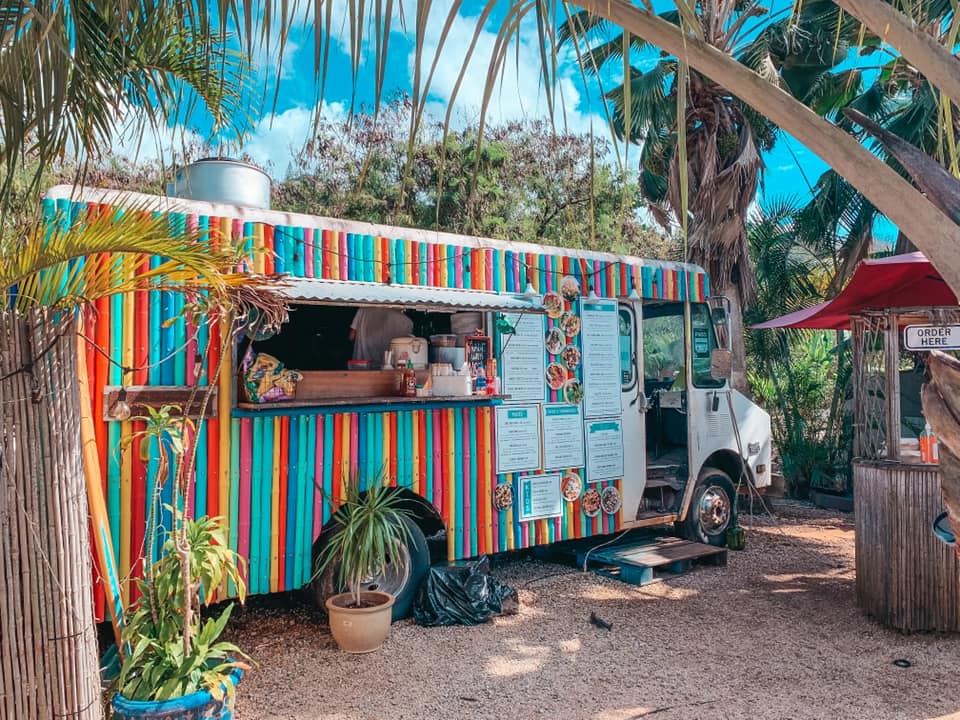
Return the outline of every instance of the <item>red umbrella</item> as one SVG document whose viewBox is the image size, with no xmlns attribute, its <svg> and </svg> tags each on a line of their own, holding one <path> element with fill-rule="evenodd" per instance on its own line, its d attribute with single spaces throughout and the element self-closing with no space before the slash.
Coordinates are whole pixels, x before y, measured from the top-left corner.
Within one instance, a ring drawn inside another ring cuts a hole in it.
<svg viewBox="0 0 960 720">
<path fill-rule="evenodd" d="M 928 306 L 954 306 L 958 304 L 957 297 L 921 252 L 864 260 L 857 267 L 851 280 L 841 292 L 832 300 L 752 326 L 756 329 L 780 328 L 849 329 L 849 316 L 870 309 L 902 308 Z"/>
</svg>

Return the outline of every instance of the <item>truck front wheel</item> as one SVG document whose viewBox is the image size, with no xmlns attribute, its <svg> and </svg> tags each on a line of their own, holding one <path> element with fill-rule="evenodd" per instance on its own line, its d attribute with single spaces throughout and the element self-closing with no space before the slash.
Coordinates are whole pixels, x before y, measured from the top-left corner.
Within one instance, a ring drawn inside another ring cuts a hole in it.
<svg viewBox="0 0 960 720">
<path fill-rule="evenodd" d="M 403 560 L 396 565 L 388 565 L 384 572 L 375 577 L 368 578 L 363 584 L 364 590 L 378 590 L 390 593 L 395 597 L 392 613 L 392 620 L 396 621 L 405 618 L 410 614 L 416 593 L 430 565 L 429 551 L 423 531 L 410 518 L 404 517 L 403 522 L 407 525 L 408 537 L 401 553 Z M 324 609 L 326 598 L 348 589 L 339 586 L 337 582 L 337 565 L 335 561 L 328 564 L 322 572 L 313 579 L 309 587 L 311 597 L 317 608 Z M 322 533 L 315 546 L 314 558 L 318 557 L 328 533 Z M 332 532 L 332 527 L 326 532 Z"/>
<path fill-rule="evenodd" d="M 714 468 L 704 468 L 695 487 L 686 519 L 681 523 L 680 532 L 686 539 L 719 547 L 725 546 L 727 529 L 736 524 L 736 510 L 734 486 L 729 476 L 722 471 Z"/>
</svg>

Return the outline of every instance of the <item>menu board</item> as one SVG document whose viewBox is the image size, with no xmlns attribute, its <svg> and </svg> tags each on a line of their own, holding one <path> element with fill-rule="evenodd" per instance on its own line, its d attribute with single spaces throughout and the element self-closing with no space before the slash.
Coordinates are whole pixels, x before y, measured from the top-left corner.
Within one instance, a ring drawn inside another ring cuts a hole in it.
<svg viewBox="0 0 960 720">
<path fill-rule="evenodd" d="M 519 478 L 519 520 L 523 522 L 538 519 L 562 516 L 563 508 L 563 502 L 560 485 L 560 474 L 531 475 Z"/>
<path fill-rule="evenodd" d="M 590 300 L 582 303 L 583 384 L 585 389 L 584 404 L 585 417 L 598 417 L 620 415 L 622 411 L 621 398 L 621 386 L 618 307 L 616 300 Z"/>
<path fill-rule="evenodd" d="M 622 427 L 621 419 L 619 417 L 591 420 L 586 422 L 587 478 L 588 482 L 622 478 L 624 473 L 624 457 Z"/>
<path fill-rule="evenodd" d="M 583 425 L 580 405 L 561 404 L 544 404 L 543 409 L 544 468 L 548 470 L 558 470 L 584 467 L 584 446 Z"/>
<path fill-rule="evenodd" d="M 540 413 L 537 405 L 531 406 L 502 406 L 496 408 L 496 423 L 497 473 L 502 474 L 528 470 L 536 470 L 541 468 L 540 441 Z"/>
<path fill-rule="evenodd" d="M 544 354 L 544 324 L 542 314 L 529 314 L 507 315 L 506 319 L 515 329 L 513 333 L 500 335 L 500 364 L 502 371 L 502 393 L 511 397 L 511 401 L 528 401 L 542 402 L 546 394 Z"/>
<path fill-rule="evenodd" d="M 480 372 L 480 368 L 484 369 L 484 376 L 486 373 L 486 367 L 491 356 L 490 349 L 490 337 L 479 335 L 472 336 L 467 336 L 464 340 L 465 356 L 465 360 L 471 372 L 471 376 L 476 377 Z"/>
</svg>

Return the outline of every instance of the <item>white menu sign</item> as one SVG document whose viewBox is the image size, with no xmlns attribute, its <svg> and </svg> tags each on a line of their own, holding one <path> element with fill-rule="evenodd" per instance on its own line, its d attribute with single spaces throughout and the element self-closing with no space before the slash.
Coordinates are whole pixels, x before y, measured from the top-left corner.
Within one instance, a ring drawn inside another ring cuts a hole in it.
<svg viewBox="0 0 960 720">
<path fill-rule="evenodd" d="M 519 518 L 521 522 L 545 518 L 562 516 L 563 508 L 563 502 L 560 486 L 560 474 L 546 474 L 544 475 L 532 475 L 519 478 Z"/>
<path fill-rule="evenodd" d="M 541 469 L 540 443 L 540 414 L 538 405 L 531 406 L 502 406 L 496 408 L 496 422 L 497 474 Z"/>
<path fill-rule="evenodd" d="M 622 414 L 618 308 L 616 300 L 591 300 L 582 302 L 582 326 L 581 333 L 583 357 L 584 413 L 586 417 L 612 416 Z"/>
<path fill-rule="evenodd" d="M 544 468 L 548 470 L 560 470 L 572 468 L 580 468 L 584 466 L 584 453 L 583 424 L 580 406 L 562 403 L 543 405 Z"/>
<path fill-rule="evenodd" d="M 530 401 L 543 402 L 546 393 L 544 353 L 544 321 L 542 315 L 529 313 L 528 314 L 506 315 L 506 319 L 515 329 L 514 333 L 500 335 L 500 351 L 502 374 L 502 392 L 513 401 Z"/>
<path fill-rule="evenodd" d="M 606 418 L 586 421 L 587 468 L 586 473 L 588 482 L 622 478 L 624 473 L 624 457 L 621 418 Z"/>
</svg>

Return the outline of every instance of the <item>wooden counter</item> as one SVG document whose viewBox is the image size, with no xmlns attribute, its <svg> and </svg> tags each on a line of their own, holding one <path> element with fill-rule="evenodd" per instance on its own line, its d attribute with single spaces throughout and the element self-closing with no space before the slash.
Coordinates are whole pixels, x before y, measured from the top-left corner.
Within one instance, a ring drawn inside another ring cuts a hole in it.
<svg viewBox="0 0 960 720">
<path fill-rule="evenodd" d="M 306 414 L 317 413 L 398 411 L 405 406 L 412 406 L 416 409 L 429 409 L 435 407 L 464 407 L 488 405 L 498 405 L 511 396 L 503 395 L 485 395 L 483 396 L 438 396 L 415 397 L 391 396 L 365 397 L 333 397 L 321 399 L 300 400 L 266 403 L 238 403 L 233 417 L 251 417 L 273 412 L 279 414 Z"/>
<path fill-rule="evenodd" d="M 924 631 L 960 631 L 960 564 L 954 549 L 941 542 L 932 531 L 932 523 L 943 508 L 940 485 L 940 471 L 938 466 L 879 461 L 856 460 L 853 464 L 856 564 L 856 593 L 859 606 L 883 624 L 905 632 Z"/>
</svg>

